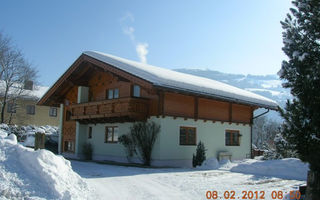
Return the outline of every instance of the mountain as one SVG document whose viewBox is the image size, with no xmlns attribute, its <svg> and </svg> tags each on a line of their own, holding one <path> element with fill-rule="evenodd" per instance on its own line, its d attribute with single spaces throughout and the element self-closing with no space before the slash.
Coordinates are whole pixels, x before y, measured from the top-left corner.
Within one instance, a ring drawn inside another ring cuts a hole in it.
<svg viewBox="0 0 320 200">
<path fill-rule="evenodd" d="M 224 73 L 217 71 L 206 69 L 195 69 L 179 68 L 174 70 L 180 72 L 199 76 L 204 77 L 226 83 L 239 88 L 244 89 L 271 99 L 275 101 L 282 107 L 284 107 L 287 99 L 291 99 L 292 98 L 289 90 L 282 87 L 282 82 L 277 75 L 252 75 L 234 74 Z M 267 116 L 277 121 L 281 120 L 281 119 L 278 113 L 271 111 Z M 265 111 L 260 109 L 261 110 L 255 111 L 255 115 Z"/>
</svg>

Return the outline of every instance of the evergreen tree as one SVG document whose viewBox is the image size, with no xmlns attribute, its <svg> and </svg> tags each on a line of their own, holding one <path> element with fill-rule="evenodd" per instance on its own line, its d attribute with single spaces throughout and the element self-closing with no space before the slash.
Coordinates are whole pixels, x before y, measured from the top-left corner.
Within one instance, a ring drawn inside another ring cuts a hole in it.
<svg viewBox="0 0 320 200">
<path fill-rule="evenodd" d="M 285 120 L 282 134 L 289 143 L 293 144 L 298 155 L 301 160 L 310 164 L 310 171 L 308 177 L 307 199 L 315 199 L 320 197 L 320 0 L 296 0 L 292 2 L 295 7 L 290 9 L 291 13 L 287 15 L 286 19 L 281 23 L 284 30 L 283 35 L 283 40 L 284 44 L 283 51 L 288 57 L 288 61 L 283 61 L 281 70 L 278 72 L 281 79 L 285 80 L 284 87 L 291 89 L 291 93 L 294 97 L 292 101 L 287 101 L 285 110 L 281 110 L 281 114 Z"/>
<path fill-rule="evenodd" d="M 206 159 L 206 150 L 203 142 L 200 141 L 197 146 L 196 150 L 196 154 L 194 155 L 193 153 L 193 157 L 192 161 L 193 167 L 199 166 L 203 165 L 202 164 Z"/>
</svg>

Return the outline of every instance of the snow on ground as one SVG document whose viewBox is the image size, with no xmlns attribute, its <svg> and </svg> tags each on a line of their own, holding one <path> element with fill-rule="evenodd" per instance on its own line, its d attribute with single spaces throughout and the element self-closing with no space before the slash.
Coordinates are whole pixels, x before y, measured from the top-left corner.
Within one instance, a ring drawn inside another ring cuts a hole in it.
<svg viewBox="0 0 320 200">
<path fill-rule="evenodd" d="M 85 181 L 77 174 L 72 170 L 70 162 L 66 160 L 61 156 L 57 156 L 46 150 L 40 150 L 34 151 L 33 149 L 25 147 L 17 143 L 16 135 L 12 134 L 8 136 L 0 138 L 0 199 L 82 199 L 88 199 L 89 190 Z"/>
<path fill-rule="evenodd" d="M 309 165 L 302 162 L 298 159 L 294 158 L 285 158 L 287 159 L 273 160 L 260 160 L 248 159 L 236 162 L 231 164 L 227 167 L 233 172 L 238 172 L 242 173 L 259 175 L 270 176 L 281 178 L 299 180 L 306 180 L 307 176 L 307 173 L 309 169 Z"/>
<path fill-rule="evenodd" d="M 225 169 L 207 170 L 175 168 L 145 168 L 129 167 L 110 165 L 87 162 L 71 161 L 73 169 L 81 176 L 83 177 L 90 187 L 94 189 L 95 196 L 94 199 L 163 199 L 206 199 L 206 191 L 217 191 L 220 199 L 225 191 L 229 191 L 234 190 L 236 193 L 236 197 L 242 198 L 242 191 L 265 191 L 265 199 L 270 200 L 272 190 L 281 191 L 285 194 L 292 190 L 296 190 L 298 186 L 305 183 L 305 181 L 293 180 L 288 180 L 269 176 L 230 172 L 225 165 L 231 166 L 229 162 L 224 165 Z M 216 166 L 215 161 L 209 161 L 208 166 Z M 234 163 L 232 166 L 237 166 Z"/>
<path fill-rule="evenodd" d="M 267 160 L 268 161 L 248 159 L 240 161 L 219 163 L 215 158 L 208 159 L 202 166 L 195 169 L 185 168 L 146 168 L 128 167 L 95 163 L 91 162 L 69 161 L 46 150 L 34 150 L 18 144 L 16 136 L 12 134 L 8 136 L 9 127 L 0 123 L 0 199 L 98 199 L 173 199 L 206 199 L 206 191 L 218 191 L 219 199 L 223 199 L 223 192 L 232 190 L 236 192 L 236 198 L 242 199 L 242 191 L 264 191 L 266 200 L 271 199 L 271 191 L 281 191 L 285 194 L 305 183 L 308 166 L 297 159 Z M 24 131 L 32 131 L 36 128 L 25 128 Z"/>
<path fill-rule="evenodd" d="M 52 141 L 56 143 L 58 143 L 59 132 L 58 131 L 58 127 L 46 125 L 47 126 L 36 126 L 32 125 L 24 126 L 10 125 L 4 124 L 0 124 L 0 137 L 3 132 L 4 135 L 13 133 L 17 135 L 20 143 L 25 146 L 32 147 L 34 146 L 35 134 L 36 133 L 38 132 L 43 133 L 47 136 L 47 139 Z"/>
</svg>

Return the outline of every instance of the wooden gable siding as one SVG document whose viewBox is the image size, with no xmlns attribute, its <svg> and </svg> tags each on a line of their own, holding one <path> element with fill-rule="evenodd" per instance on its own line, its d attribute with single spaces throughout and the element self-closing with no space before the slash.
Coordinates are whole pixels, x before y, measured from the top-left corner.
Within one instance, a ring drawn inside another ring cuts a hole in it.
<svg viewBox="0 0 320 200">
<path fill-rule="evenodd" d="M 229 121 L 229 103 L 220 101 L 213 100 L 209 99 L 199 98 L 198 101 L 198 114 L 199 118 L 206 119 L 211 119 L 225 121 Z"/>
<path fill-rule="evenodd" d="M 194 108 L 195 100 L 193 96 L 190 96 L 179 94 L 167 92 L 165 92 L 164 95 L 164 115 L 178 116 L 185 117 L 193 118 L 194 116 Z"/>
<path fill-rule="evenodd" d="M 251 116 L 253 111 L 252 110 L 249 106 L 240 105 L 236 104 L 232 104 L 232 120 L 238 122 L 250 123 Z"/>
<path fill-rule="evenodd" d="M 108 97 L 107 96 L 108 89 L 119 89 L 119 98 L 131 97 L 130 96 L 131 84 L 130 82 L 120 81 L 119 82 L 118 77 L 112 75 L 112 74 L 105 72 L 96 71 L 93 76 L 89 81 L 89 85 L 90 101 L 99 101 L 104 100 Z"/>
<path fill-rule="evenodd" d="M 211 99 L 202 98 L 194 96 L 180 94 L 169 92 L 164 92 L 162 99 L 160 94 L 159 109 L 163 109 L 163 113 L 160 112 L 160 115 L 165 115 L 169 116 L 189 118 L 209 120 L 226 122 L 245 123 L 250 123 L 252 115 L 253 109 L 249 106 L 236 104 L 228 102 L 219 101 Z M 163 101 L 163 104 L 160 102 Z"/>
<path fill-rule="evenodd" d="M 88 83 L 90 97 L 89 100 L 92 101 L 102 101 L 107 99 L 107 95 L 108 89 L 119 89 L 119 98 L 123 98 L 132 97 L 132 88 L 135 83 L 140 86 L 141 90 L 140 92 L 141 98 L 149 99 L 149 106 L 148 110 L 150 115 L 158 115 L 158 96 L 155 89 L 151 88 L 147 86 L 141 82 L 137 83 L 133 81 L 126 80 L 120 77 L 112 75 L 111 73 L 100 71 L 96 71 L 93 76 L 89 79 Z"/>
</svg>

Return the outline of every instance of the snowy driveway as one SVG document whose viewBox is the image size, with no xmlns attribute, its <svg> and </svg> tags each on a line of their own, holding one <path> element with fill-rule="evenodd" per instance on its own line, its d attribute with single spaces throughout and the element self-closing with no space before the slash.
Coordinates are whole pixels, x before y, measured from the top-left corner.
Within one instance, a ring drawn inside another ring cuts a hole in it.
<svg viewBox="0 0 320 200">
<path fill-rule="evenodd" d="M 205 171 L 201 170 L 169 168 L 157 169 L 142 168 L 117 166 L 87 162 L 71 161 L 73 170 L 79 174 L 88 184 L 92 191 L 92 199 L 167 199 L 206 199 L 206 193 L 208 190 L 213 191 L 217 191 L 220 199 L 224 192 L 234 190 L 236 199 L 242 198 L 242 191 L 265 191 L 265 199 L 271 199 L 271 192 L 275 190 L 278 191 L 288 192 L 297 186 L 304 183 L 304 181 L 290 180 L 286 180 L 277 178 L 260 176 L 238 173 L 234 173 L 227 170 L 209 170 Z"/>
</svg>

